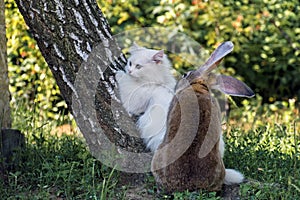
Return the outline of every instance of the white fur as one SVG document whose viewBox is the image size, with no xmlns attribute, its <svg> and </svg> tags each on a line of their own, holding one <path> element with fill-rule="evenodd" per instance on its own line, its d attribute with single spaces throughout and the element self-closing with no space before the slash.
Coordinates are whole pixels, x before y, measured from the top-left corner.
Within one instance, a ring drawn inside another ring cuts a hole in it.
<svg viewBox="0 0 300 200">
<path fill-rule="evenodd" d="M 125 70 L 127 72 L 118 71 L 116 75 L 116 79 L 118 83 L 121 101 L 124 107 L 130 115 L 141 115 L 137 123 L 138 127 L 146 145 L 151 151 L 155 151 L 163 139 L 166 132 L 166 122 L 169 105 L 173 97 L 176 81 L 171 72 L 171 65 L 167 57 L 161 51 L 143 48 L 136 45 L 133 45 L 130 50 L 131 55 L 128 60 Z"/>
<path fill-rule="evenodd" d="M 166 131 L 166 127 L 168 111 L 170 102 L 174 96 L 173 92 L 166 88 L 162 87 L 158 87 L 154 89 L 153 94 L 148 107 L 143 115 L 139 119 L 137 124 L 141 131 L 141 135 L 148 147 L 151 151 L 155 151 L 161 143 L 164 138 Z"/>
<path fill-rule="evenodd" d="M 225 177 L 224 184 L 229 185 L 242 183 L 244 180 L 244 175 L 239 172 L 235 170 L 231 169 L 225 169 Z"/>
</svg>

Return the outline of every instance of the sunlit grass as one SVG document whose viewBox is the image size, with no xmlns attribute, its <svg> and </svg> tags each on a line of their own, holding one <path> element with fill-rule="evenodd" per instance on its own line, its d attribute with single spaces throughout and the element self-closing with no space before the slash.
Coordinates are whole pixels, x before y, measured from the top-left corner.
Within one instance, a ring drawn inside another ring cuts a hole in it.
<svg viewBox="0 0 300 200">
<path fill-rule="evenodd" d="M 249 182 L 241 185 L 241 193 L 244 199 L 296 199 L 300 197 L 300 172 L 299 168 L 300 162 L 300 155 L 299 151 L 300 145 L 300 135 L 299 131 L 300 125 L 299 106 L 294 99 L 284 102 L 276 102 L 273 104 L 266 104 L 262 105 L 259 95 L 256 100 L 252 101 L 246 100 L 242 102 L 244 106 L 233 110 L 231 117 L 227 125 L 227 129 L 224 134 L 226 134 L 227 152 L 225 155 L 225 164 L 229 167 L 233 167 L 237 168 L 243 172 L 249 180 Z"/>
</svg>

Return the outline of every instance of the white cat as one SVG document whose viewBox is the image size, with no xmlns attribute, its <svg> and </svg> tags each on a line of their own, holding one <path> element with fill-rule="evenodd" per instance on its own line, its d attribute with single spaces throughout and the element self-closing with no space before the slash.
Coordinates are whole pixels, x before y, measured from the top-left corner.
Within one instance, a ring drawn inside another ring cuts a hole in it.
<svg viewBox="0 0 300 200">
<path fill-rule="evenodd" d="M 154 152 L 161 143 L 166 132 L 166 123 L 169 105 L 174 95 L 174 89 L 177 82 L 171 72 L 171 64 L 163 50 L 154 50 L 145 48 L 134 44 L 129 51 L 131 55 L 128 59 L 128 61 L 124 71 L 118 71 L 116 75 L 121 100 L 124 107 L 130 115 L 141 115 L 137 121 L 137 125 L 140 131 L 142 137 L 147 147 Z"/>
</svg>

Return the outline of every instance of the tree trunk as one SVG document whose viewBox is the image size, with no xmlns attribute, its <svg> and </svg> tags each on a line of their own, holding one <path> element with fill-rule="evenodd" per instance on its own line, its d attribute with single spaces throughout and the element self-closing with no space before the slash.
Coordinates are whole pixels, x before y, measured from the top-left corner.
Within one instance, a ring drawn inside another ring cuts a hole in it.
<svg viewBox="0 0 300 200">
<path fill-rule="evenodd" d="M 113 39 L 108 23 L 97 5 L 95 0 L 36 0 L 32 1 L 24 0 L 16 0 L 17 5 L 27 24 L 54 76 L 62 94 L 88 144 L 90 150 L 93 155 L 104 163 L 121 170 L 129 172 L 143 172 L 150 167 L 151 155 L 146 152 L 142 140 L 137 136 L 137 132 L 134 124 L 121 107 L 117 95 L 114 90 L 116 86 L 114 76 L 115 71 L 123 68 L 126 59 Z"/>
<path fill-rule="evenodd" d="M 0 108 L 0 129 L 5 128 L 9 128 L 11 127 L 10 106 L 9 101 L 10 103 L 10 95 L 8 85 L 9 87 L 9 81 L 8 76 L 7 65 L 6 38 L 5 17 L 5 12 L 4 14 L 5 8 L 4 1 L 2 0 L 0 2 L 0 57 Z"/>
</svg>

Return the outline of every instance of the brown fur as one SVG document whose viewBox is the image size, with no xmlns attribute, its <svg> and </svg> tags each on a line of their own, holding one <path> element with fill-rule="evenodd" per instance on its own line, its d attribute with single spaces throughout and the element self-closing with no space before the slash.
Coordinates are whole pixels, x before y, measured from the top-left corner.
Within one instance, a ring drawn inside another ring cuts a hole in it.
<svg viewBox="0 0 300 200">
<path fill-rule="evenodd" d="M 187 73 L 184 78 L 179 81 L 176 87 L 176 97 L 173 98 L 169 109 L 167 125 L 168 128 L 164 140 L 155 153 L 152 162 L 151 169 L 159 186 L 163 188 L 166 192 L 171 192 L 189 190 L 204 189 L 212 191 L 220 190 L 225 178 L 225 169 L 222 158 L 221 152 L 224 153 L 223 144 L 219 148 L 221 128 L 220 110 L 215 98 L 211 96 L 208 87 L 218 89 L 223 93 L 235 96 L 250 97 L 254 96 L 253 91 L 244 83 L 230 76 L 219 75 L 215 75 L 211 73 L 226 55 L 232 51 L 234 46 L 232 42 L 228 41 L 218 46 L 205 63 L 198 69 Z M 233 183 L 230 177 L 226 176 L 227 185 Z M 237 173 L 240 179 L 244 177 Z M 240 184 L 240 181 L 233 180 Z"/>
<path fill-rule="evenodd" d="M 213 191 L 221 190 L 221 187 L 224 180 L 225 172 L 225 168 L 218 148 L 219 144 L 221 123 L 218 108 L 215 100 L 210 94 L 207 86 L 202 79 L 196 79 L 188 86 L 183 89 L 178 91 L 170 106 L 168 117 L 168 129 L 164 140 L 155 153 L 152 163 L 152 171 L 159 186 L 167 192 L 202 189 Z"/>
</svg>

